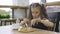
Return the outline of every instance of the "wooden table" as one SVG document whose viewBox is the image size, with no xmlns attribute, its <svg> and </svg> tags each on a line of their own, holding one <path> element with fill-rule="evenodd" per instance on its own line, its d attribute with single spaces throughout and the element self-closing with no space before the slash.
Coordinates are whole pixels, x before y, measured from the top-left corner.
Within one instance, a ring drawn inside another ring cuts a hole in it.
<svg viewBox="0 0 60 34">
<path fill-rule="evenodd" d="M 18 32 L 17 30 L 13 30 L 12 27 L 13 26 L 0 26 L 0 34 L 60 34 L 60 33 L 56 32 L 55 32 L 44 30 L 38 29 L 40 30 L 32 32 L 26 33 Z"/>
<path fill-rule="evenodd" d="M 10 22 L 11 25 L 11 22 L 15 22 L 16 24 L 16 19 L 14 18 L 10 18 L 8 19 L 0 19 L 1 23 L 1 27 L 2 25 L 2 23 L 3 21 L 5 26 L 6 24 L 6 22 Z"/>
</svg>

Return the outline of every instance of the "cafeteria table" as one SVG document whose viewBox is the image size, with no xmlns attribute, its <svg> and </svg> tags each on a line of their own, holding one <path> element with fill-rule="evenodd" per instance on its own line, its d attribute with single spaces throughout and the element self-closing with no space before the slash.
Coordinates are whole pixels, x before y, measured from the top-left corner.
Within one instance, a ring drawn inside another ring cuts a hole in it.
<svg viewBox="0 0 60 34">
<path fill-rule="evenodd" d="M 12 25 L 8 25 L 10 26 L 0 26 L 0 34 L 60 34 L 60 33 L 56 32 L 50 31 L 40 29 L 36 29 L 38 30 L 36 31 L 25 33 L 20 32 L 16 30 L 13 30 Z"/>
</svg>

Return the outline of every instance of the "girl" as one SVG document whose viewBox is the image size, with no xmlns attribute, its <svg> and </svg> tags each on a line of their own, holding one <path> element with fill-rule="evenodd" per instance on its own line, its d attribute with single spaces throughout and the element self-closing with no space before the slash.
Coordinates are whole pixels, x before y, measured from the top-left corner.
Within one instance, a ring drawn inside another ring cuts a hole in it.
<svg viewBox="0 0 60 34">
<path fill-rule="evenodd" d="M 28 19 L 26 18 L 21 22 L 26 23 L 30 20 L 31 22 L 32 27 L 37 28 L 43 29 L 47 30 L 49 27 L 53 27 L 53 23 L 48 20 L 48 18 L 47 14 L 46 9 L 45 9 L 43 4 L 41 5 L 38 3 L 33 3 L 32 5 L 31 3 L 29 10 L 30 8 L 29 18 Z"/>
</svg>

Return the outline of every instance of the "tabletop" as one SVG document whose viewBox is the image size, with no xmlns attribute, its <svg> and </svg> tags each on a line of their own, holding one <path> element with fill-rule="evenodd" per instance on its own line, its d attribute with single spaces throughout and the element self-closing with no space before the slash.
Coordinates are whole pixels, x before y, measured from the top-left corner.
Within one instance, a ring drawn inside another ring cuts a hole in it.
<svg viewBox="0 0 60 34">
<path fill-rule="evenodd" d="M 16 30 L 14 30 L 12 29 L 12 25 L 8 25 L 10 26 L 0 26 L 0 34 L 60 34 L 60 33 L 51 31 L 44 30 L 40 29 L 36 31 L 27 33 L 23 33 Z"/>
</svg>

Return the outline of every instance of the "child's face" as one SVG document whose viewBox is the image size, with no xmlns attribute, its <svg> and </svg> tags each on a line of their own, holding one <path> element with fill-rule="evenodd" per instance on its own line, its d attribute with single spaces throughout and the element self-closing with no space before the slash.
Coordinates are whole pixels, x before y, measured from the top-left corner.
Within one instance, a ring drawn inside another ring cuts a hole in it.
<svg viewBox="0 0 60 34">
<path fill-rule="evenodd" d="M 38 18 L 40 15 L 40 8 L 38 7 L 31 7 L 32 14 L 33 18 Z"/>
</svg>

